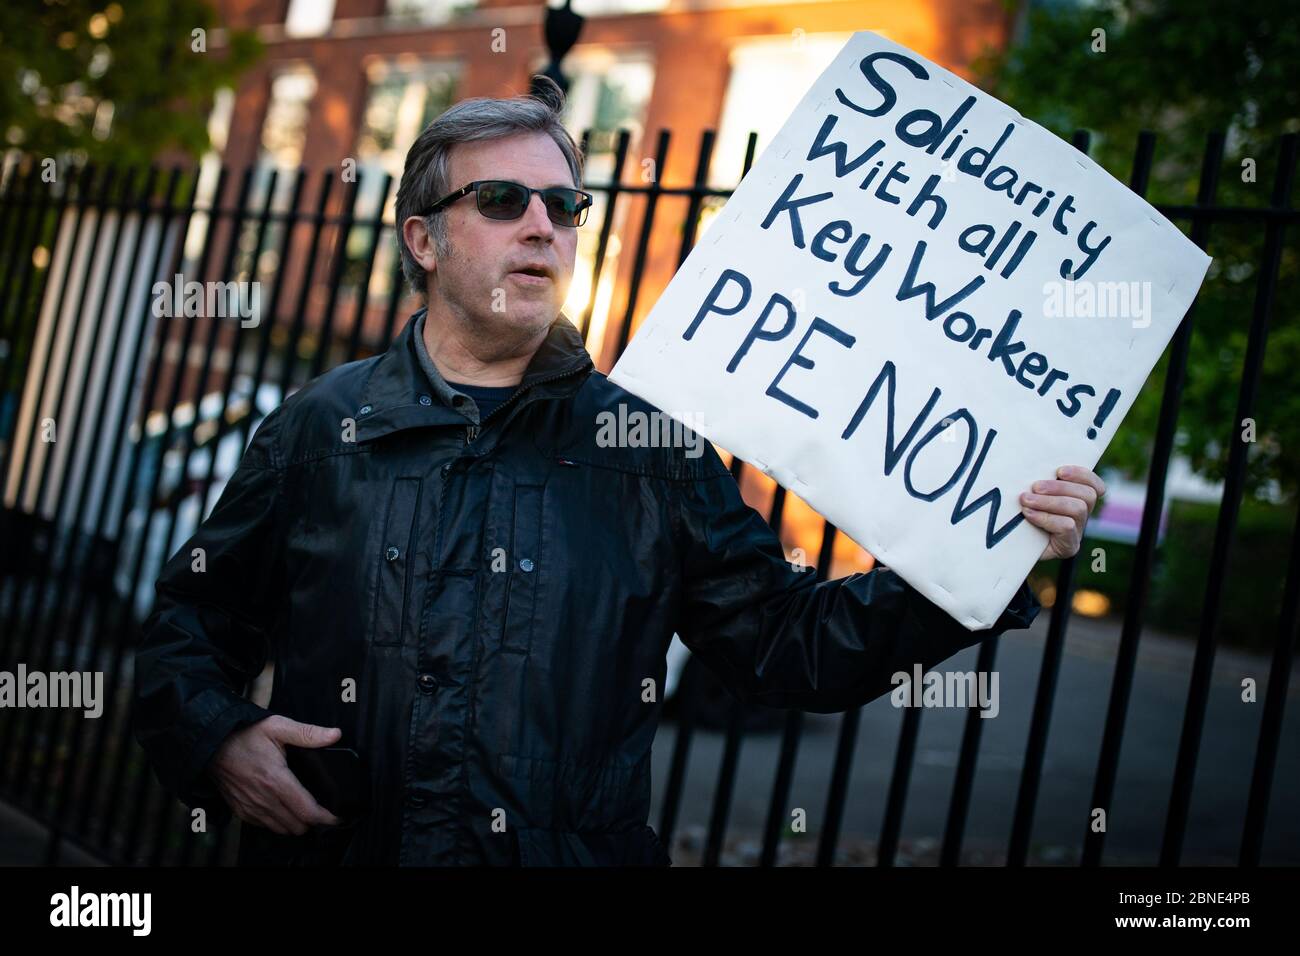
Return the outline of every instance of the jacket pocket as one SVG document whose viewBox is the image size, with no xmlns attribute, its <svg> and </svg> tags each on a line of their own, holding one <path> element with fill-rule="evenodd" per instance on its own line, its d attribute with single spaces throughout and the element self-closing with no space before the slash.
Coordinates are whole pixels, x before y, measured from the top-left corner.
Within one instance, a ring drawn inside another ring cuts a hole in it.
<svg viewBox="0 0 1300 956">
<path fill-rule="evenodd" d="M 650 800 L 650 756 L 648 752 L 633 764 L 611 759 L 590 764 L 511 754 L 499 754 L 496 759 L 496 774 L 509 802 L 504 804 L 518 810 L 519 827 L 548 831 L 605 834 L 624 832 L 646 819 Z"/>
<path fill-rule="evenodd" d="M 517 833 L 520 866 L 526 867 L 599 866 L 672 866 L 671 859 L 654 830 L 647 825 L 627 831 L 611 833 L 550 830 L 522 827 Z"/>
<path fill-rule="evenodd" d="M 543 484 L 516 484 L 514 490 L 511 540 L 508 555 L 509 569 L 501 646 L 506 650 L 527 653 L 530 648 L 539 581 L 543 566 L 541 548 L 545 488 Z"/>
<path fill-rule="evenodd" d="M 373 559 L 378 566 L 374 608 L 371 617 L 371 644 L 378 646 L 396 646 L 410 643 L 414 638 L 416 628 L 412 623 L 413 617 L 418 625 L 418 609 L 413 609 L 411 596 L 420 572 L 428 567 L 428 555 L 424 552 L 416 553 L 416 518 L 418 514 L 422 479 L 413 477 L 394 479 L 379 539 L 375 542 Z"/>
</svg>

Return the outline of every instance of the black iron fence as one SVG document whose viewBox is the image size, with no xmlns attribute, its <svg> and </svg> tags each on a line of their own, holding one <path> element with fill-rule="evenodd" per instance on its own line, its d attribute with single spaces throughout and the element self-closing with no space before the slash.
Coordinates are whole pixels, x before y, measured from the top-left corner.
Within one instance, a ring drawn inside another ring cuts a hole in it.
<svg viewBox="0 0 1300 956">
<path fill-rule="evenodd" d="M 13 709 L 0 718 L 0 795 L 50 826 L 49 861 L 66 840 L 110 862 L 228 863 L 234 854 L 230 830 L 191 834 L 181 806 L 161 791 L 130 736 L 132 652 L 158 569 L 212 506 L 256 424 L 287 394 L 331 365 L 386 349 L 405 304 L 389 213 L 393 177 L 380 173 L 242 171 L 182 169 L 56 168 L 32 156 L 9 165 L 0 195 L 0 517 L 0 670 L 103 673 L 103 711 L 97 719 L 50 708 Z M 630 135 L 621 131 L 608 148 L 608 182 L 587 185 L 599 199 L 587 247 L 591 292 L 577 322 L 588 334 L 615 232 L 632 251 L 623 294 L 605 329 L 620 354 L 644 308 L 643 285 L 657 217 L 680 210 L 679 265 L 693 247 L 705 209 L 731 194 L 708 186 L 714 135 L 704 134 L 690 186 L 623 182 Z M 1235 418 L 1224 424 L 1225 440 L 1254 412 L 1288 229 L 1297 223 L 1290 202 L 1298 141 L 1293 134 L 1279 141 L 1270 204 L 1252 209 L 1216 203 L 1226 139 L 1216 134 L 1206 144 L 1195 204 L 1160 207 L 1206 249 L 1216 223 L 1244 224 L 1264 232 Z M 1197 312 L 1193 305 L 1170 348 L 1139 533 L 1090 805 L 1108 810 L 1112 804 L 1158 530 Z M 1159 860 L 1179 863 L 1206 714 L 1228 555 L 1244 491 L 1247 445 L 1232 440 Z M 1300 611 L 1300 531 L 1297 526 L 1275 622 L 1276 633 L 1239 852 L 1241 864 L 1259 863 Z M 1008 812 L 1008 865 L 1027 863 L 1071 604 L 1075 559 L 1060 563 L 1015 804 Z M 688 666 L 680 684 L 676 733 L 657 828 L 669 845 L 678 826 L 702 673 Z M 895 863 L 922 717 L 921 708 L 905 708 L 875 856 L 881 866 Z M 773 865 L 786 830 L 805 715 L 786 713 L 762 839 L 761 864 Z M 861 710 L 843 713 L 817 844 L 818 863 L 832 863 L 841 834 Z M 966 720 L 939 854 L 943 865 L 959 861 L 976 775 L 982 724 L 974 708 Z M 706 865 L 720 862 L 748 718 L 738 704 L 731 709 L 701 858 Z M 228 284 L 224 319 L 154 291 L 177 278 Z M 1138 142 L 1129 185 L 1146 194 L 1156 139 L 1144 133 Z M 1080 825 L 1083 864 L 1101 862 L 1105 833 Z M 828 573 L 837 531 L 825 523 L 817 574 Z M 999 646 L 996 637 L 979 646 L 977 670 L 992 670 Z M 780 530 L 787 496 L 776 487 L 768 521 Z M 671 138 L 663 131 L 655 144 L 655 169 L 665 169 Z M 253 281 L 271 290 L 265 303 L 246 294 Z M 635 226 L 618 228 L 629 205 L 638 213 Z M 744 170 L 753 162 L 756 140 L 751 135 Z M 1088 135 L 1078 133 L 1074 146 L 1087 151 Z"/>
</svg>

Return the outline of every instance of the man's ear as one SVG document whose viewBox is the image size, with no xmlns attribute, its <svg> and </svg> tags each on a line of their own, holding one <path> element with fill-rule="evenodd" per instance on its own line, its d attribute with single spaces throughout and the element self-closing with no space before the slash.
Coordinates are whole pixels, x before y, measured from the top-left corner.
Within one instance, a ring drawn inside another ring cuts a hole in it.
<svg viewBox="0 0 1300 956">
<path fill-rule="evenodd" d="M 424 220 L 417 216 L 410 216 L 402 223 L 403 238 L 412 255 L 427 273 L 434 272 L 437 260 L 436 250 L 431 236 Z"/>
</svg>

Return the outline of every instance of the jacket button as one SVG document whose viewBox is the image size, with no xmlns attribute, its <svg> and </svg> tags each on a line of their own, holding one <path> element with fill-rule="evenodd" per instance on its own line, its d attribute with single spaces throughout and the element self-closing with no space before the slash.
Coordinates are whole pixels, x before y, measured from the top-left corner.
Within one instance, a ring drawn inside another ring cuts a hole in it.
<svg viewBox="0 0 1300 956">
<path fill-rule="evenodd" d="M 430 396 L 422 394 L 418 398 L 419 404 L 423 406 L 429 406 L 432 404 L 432 400 Z"/>
<path fill-rule="evenodd" d="M 391 546 L 386 550 L 385 555 L 386 559 L 390 562 L 397 560 L 400 556 L 400 551 L 396 546 Z"/>
<path fill-rule="evenodd" d="M 369 414 L 372 410 L 372 406 L 368 404 L 362 406 L 359 410 L 359 415 L 364 415 Z"/>
<path fill-rule="evenodd" d="M 522 558 L 519 562 L 520 569 L 525 572 L 530 572 L 534 570 L 535 566 L 534 562 L 528 558 Z"/>
<path fill-rule="evenodd" d="M 417 681 L 420 690 L 425 693 L 432 693 L 437 689 L 438 683 L 435 677 L 429 673 L 423 673 L 418 676 Z"/>
</svg>

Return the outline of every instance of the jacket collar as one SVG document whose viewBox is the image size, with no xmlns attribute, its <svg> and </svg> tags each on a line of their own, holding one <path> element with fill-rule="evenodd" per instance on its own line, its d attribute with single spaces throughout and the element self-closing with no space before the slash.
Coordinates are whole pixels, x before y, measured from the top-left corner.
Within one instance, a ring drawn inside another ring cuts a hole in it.
<svg viewBox="0 0 1300 956">
<path fill-rule="evenodd" d="M 411 316 L 388 350 L 380 357 L 362 390 L 361 402 L 356 411 L 356 438 L 359 444 L 406 428 L 453 424 L 469 425 L 469 420 L 437 399 L 419 362 L 414 338 L 417 321 L 427 310 L 422 308 Z M 519 392 L 534 392 L 538 397 L 557 396 L 574 392 L 594 366 L 578 330 L 562 311 L 551 325 L 543 342 L 531 359 L 518 388 Z M 522 403 L 523 397 L 512 400 Z"/>
</svg>

